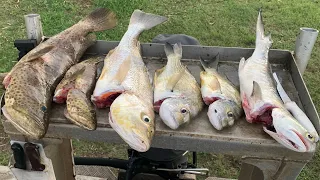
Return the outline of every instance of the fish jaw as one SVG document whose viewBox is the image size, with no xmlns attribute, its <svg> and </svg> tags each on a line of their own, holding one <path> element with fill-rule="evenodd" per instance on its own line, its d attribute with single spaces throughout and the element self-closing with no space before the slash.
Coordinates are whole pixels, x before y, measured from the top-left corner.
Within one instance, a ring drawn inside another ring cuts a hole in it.
<svg viewBox="0 0 320 180">
<path fill-rule="evenodd" d="M 262 129 L 277 141 L 281 144 L 290 149 L 294 151 L 301 152 L 309 152 L 314 151 L 316 147 L 316 143 L 310 139 L 308 137 L 309 134 L 307 130 L 296 121 L 285 109 L 275 108 L 272 110 L 273 126 L 266 126 Z"/>
<path fill-rule="evenodd" d="M 153 111 L 152 106 L 150 107 L 142 100 L 133 94 L 123 93 L 113 102 L 110 108 L 109 117 L 109 122 L 111 126 L 128 145 L 132 148 L 140 152 L 145 152 L 150 148 L 155 129 L 154 124 L 154 118 L 155 116 Z"/>
<path fill-rule="evenodd" d="M 162 120 L 166 125 L 172 129 L 177 129 L 182 125 L 190 123 L 191 115 L 189 104 L 185 99 L 175 98 L 170 98 L 165 100 L 164 100 L 161 105 L 159 110 L 159 114 Z"/>
<path fill-rule="evenodd" d="M 241 114 L 241 108 L 234 102 L 229 100 L 225 100 L 221 99 L 216 101 L 211 104 L 210 105 L 207 114 L 211 123 L 217 130 L 221 130 L 226 127 L 235 125 L 234 124 L 235 120 L 239 118 Z"/>
<path fill-rule="evenodd" d="M 66 109 L 64 113 L 67 119 L 74 123 L 75 124 L 85 129 L 90 130 L 95 130 L 97 125 L 96 115 L 93 106 L 90 101 L 85 94 L 81 91 L 77 89 L 71 89 L 68 94 L 66 103 L 67 105 Z"/>
<path fill-rule="evenodd" d="M 27 112 L 23 112 L 23 110 L 19 110 L 14 108 L 11 106 L 7 107 L 5 104 L 2 108 L 2 111 L 7 120 L 8 120 L 21 132 L 25 135 L 32 138 L 37 140 L 42 138 L 44 137 L 47 130 L 47 128 L 46 123 L 41 124 L 36 122 L 42 122 L 42 118 L 41 118 L 27 114 Z M 19 119 L 19 122 L 14 120 Z"/>
</svg>

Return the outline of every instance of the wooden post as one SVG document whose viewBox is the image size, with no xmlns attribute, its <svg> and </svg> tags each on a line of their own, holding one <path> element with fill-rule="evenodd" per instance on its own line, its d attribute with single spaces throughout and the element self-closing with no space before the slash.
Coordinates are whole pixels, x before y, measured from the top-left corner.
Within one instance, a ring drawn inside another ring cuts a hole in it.
<svg viewBox="0 0 320 180">
<path fill-rule="evenodd" d="M 38 45 L 41 42 L 43 34 L 42 28 L 41 19 L 39 14 L 29 14 L 24 16 L 25 20 L 27 34 L 27 38 L 30 39 L 36 39 Z"/>
</svg>

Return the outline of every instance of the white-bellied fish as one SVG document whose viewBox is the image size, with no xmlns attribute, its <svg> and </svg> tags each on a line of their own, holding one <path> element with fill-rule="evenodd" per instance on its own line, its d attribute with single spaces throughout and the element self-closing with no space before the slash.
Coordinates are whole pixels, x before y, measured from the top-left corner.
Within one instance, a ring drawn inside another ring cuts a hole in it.
<svg viewBox="0 0 320 180">
<path fill-rule="evenodd" d="M 182 125 L 189 123 L 203 108 L 203 102 L 201 97 L 201 93 L 199 85 L 196 80 L 184 65 L 181 64 L 182 52 L 182 47 L 180 43 L 173 46 L 167 43 L 165 45 L 165 51 L 168 60 L 166 66 L 160 69 L 156 70 L 154 78 L 154 107 L 155 111 L 158 111 L 161 118 L 164 123 L 172 129 L 176 129 Z"/>
<path fill-rule="evenodd" d="M 216 60 L 209 63 L 204 60 L 200 57 L 201 64 L 204 70 L 200 72 L 201 91 L 202 97 L 206 105 L 210 105 L 207 114 L 211 123 L 217 130 L 221 130 L 225 127 L 233 125 L 235 120 L 239 119 L 243 112 L 241 104 L 241 100 L 239 92 L 235 86 L 228 80 L 217 72 L 217 68 L 219 60 L 219 53 L 216 57 Z"/>
<path fill-rule="evenodd" d="M 5 116 L 19 131 L 25 135 L 35 139 L 42 138 L 46 133 L 49 122 L 48 117 L 52 100 L 52 95 L 57 85 L 63 76 L 70 67 L 78 62 L 80 58 L 88 47 L 94 44 L 96 40 L 94 34 L 89 34 L 90 32 L 101 31 L 115 27 L 116 23 L 115 16 L 109 9 L 101 8 L 94 11 L 76 24 L 60 33 L 50 38 L 36 47 L 28 53 L 16 64 L 5 78 L 3 83 L 6 88 L 5 99 L 5 104 L 2 110 Z"/>
<path fill-rule="evenodd" d="M 150 147 L 155 130 L 154 123 L 153 98 L 152 87 L 147 69 L 143 61 L 141 54 L 141 48 L 138 40 L 139 36 L 142 32 L 166 21 L 166 17 L 143 12 L 139 10 L 135 10 L 131 17 L 128 29 L 122 38 L 119 44 L 114 50 L 110 51 L 104 61 L 104 66 L 101 74 L 97 82 L 91 99 L 98 108 L 110 107 L 109 118 L 109 122 L 112 127 L 130 147 L 140 152 L 146 152 Z"/>
<path fill-rule="evenodd" d="M 267 133 L 277 141 L 289 149 L 300 152 L 313 151 L 315 148 L 315 139 L 310 134 L 290 113 L 286 108 L 278 95 L 275 83 L 272 77 L 271 68 L 268 59 L 268 53 L 272 44 L 271 35 L 265 36 L 264 31 L 261 14 L 260 10 L 257 20 L 256 33 L 256 47 L 251 57 L 246 60 L 242 58 L 239 64 L 240 95 L 241 96 L 243 108 L 245 112 L 247 121 L 251 123 L 254 122 L 262 122 L 264 131 Z"/>
</svg>

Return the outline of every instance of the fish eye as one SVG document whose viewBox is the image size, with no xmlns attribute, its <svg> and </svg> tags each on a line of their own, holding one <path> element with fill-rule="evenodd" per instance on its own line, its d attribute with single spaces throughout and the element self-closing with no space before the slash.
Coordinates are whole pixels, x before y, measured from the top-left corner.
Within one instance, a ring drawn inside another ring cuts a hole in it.
<svg viewBox="0 0 320 180">
<path fill-rule="evenodd" d="M 181 114 L 182 112 L 183 114 L 187 112 L 188 111 L 184 108 L 182 108 L 181 110 Z"/>
<path fill-rule="evenodd" d="M 227 113 L 227 115 L 230 119 L 231 118 L 233 117 L 233 113 L 231 111 Z"/>
<path fill-rule="evenodd" d="M 311 134 L 307 133 L 306 136 L 311 140 L 315 139 L 314 138 Z"/>
<path fill-rule="evenodd" d="M 144 121 L 148 123 L 149 121 L 150 123 L 150 118 L 148 116 L 144 116 L 143 119 Z"/>
</svg>

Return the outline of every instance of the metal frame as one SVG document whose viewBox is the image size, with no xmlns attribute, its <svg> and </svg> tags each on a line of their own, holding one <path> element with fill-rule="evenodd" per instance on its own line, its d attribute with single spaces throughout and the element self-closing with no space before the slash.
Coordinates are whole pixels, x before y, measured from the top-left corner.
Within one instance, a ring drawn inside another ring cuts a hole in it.
<svg viewBox="0 0 320 180">
<path fill-rule="evenodd" d="M 158 116 L 156 116 L 156 133 L 152 143 L 152 147 L 157 147 L 171 149 L 208 152 L 238 156 L 242 156 L 242 167 L 239 179 L 263 179 L 282 179 L 295 179 L 308 161 L 312 159 L 314 152 L 300 153 L 289 150 L 278 143 L 266 134 L 262 129 L 262 124 L 250 124 L 245 121 L 244 117 L 236 122 L 234 127 L 226 129 L 220 132 L 216 131 L 210 124 L 206 115 L 207 108 L 194 120 L 190 124 L 175 131 L 168 128 L 164 125 Z M 294 59 L 291 52 L 283 50 L 271 50 L 269 54 L 269 58 L 273 68 L 278 74 L 281 81 L 290 98 L 296 101 L 299 106 L 305 111 L 307 115 L 312 121 L 319 134 L 320 128 L 319 117 Z M 55 138 L 80 139 L 99 142 L 125 143 L 110 126 L 107 121 L 107 117 L 108 109 L 101 110 L 97 110 L 98 128 L 94 131 L 88 131 L 80 128 L 72 124 L 65 119 L 63 115 L 64 106 L 53 104 L 49 128 L 45 138 Z M 217 47 L 202 46 L 183 46 L 183 61 L 188 67 L 199 82 L 199 56 L 208 59 L 213 58 L 219 52 L 221 61 L 218 71 L 223 73 L 236 85 L 239 83 L 237 77 L 237 64 L 241 57 L 249 58 L 255 49 L 249 48 Z M 162 44 L 142 44 L 142 53 L 149 71 L 152 77 L 155 69 L 162 67 L 165 62 L 165 55 Z M 88 49 L 86 55 L 105 55 L 112 49 L 117 46 L 118 42 L 113 42 L 99 41 L 94 45 Z M 21 135 L 8 121 L 2 118 L 5 131 L 13 138 Z"/>
</svg>

